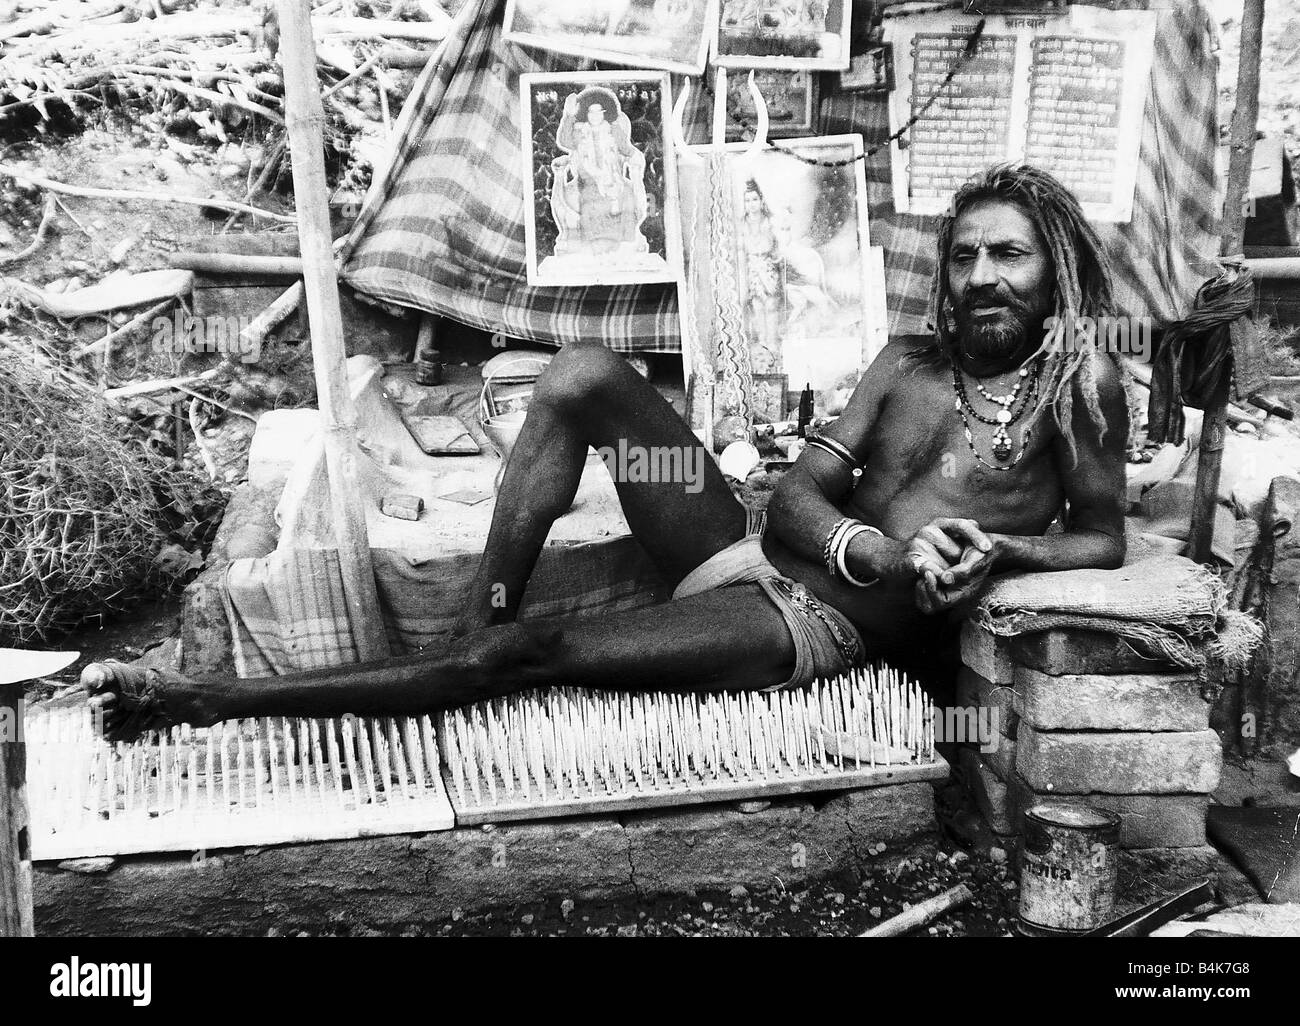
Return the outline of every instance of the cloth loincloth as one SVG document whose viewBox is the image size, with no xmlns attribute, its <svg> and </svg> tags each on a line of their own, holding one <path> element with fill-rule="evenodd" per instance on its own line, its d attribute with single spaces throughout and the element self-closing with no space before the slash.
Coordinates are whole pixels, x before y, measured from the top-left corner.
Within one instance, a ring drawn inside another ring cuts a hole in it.
<svg viewBox="0 0 1300 1026">
<path fill-rule="evenodd" d="M 749 511 L 748 530 L 745 538 L 718 552 L 696 568 L 679 583 L 671 597 L 677 599 L 737 584 L 757 583 L 780 613 L 788 628 L 795 648 L 795 664 L 792 676 L 782 684 L 763 690 L 776 690 L 805 686 L 816 678 L 832 678 L 861 663 L 865 649 L 863 639 L 854 625 L 834 608 L 822 602 L 802 584 L 781 574 L 762 552 L 762 537 L 765 515 Z"/>
</svg>

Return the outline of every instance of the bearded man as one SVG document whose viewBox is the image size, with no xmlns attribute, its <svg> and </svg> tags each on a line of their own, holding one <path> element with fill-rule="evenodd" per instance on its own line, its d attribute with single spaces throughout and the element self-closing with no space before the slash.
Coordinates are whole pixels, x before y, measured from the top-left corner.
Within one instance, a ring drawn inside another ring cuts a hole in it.
<svg viewBox="0 0 1300 1026">
<path fill-rule="evenodd" d="M 187 678 L 98 663 L 83 675 L 110 737 L 125 737 L 175 721 L 205 725 L 233 717 L 419 714 L 531 687 L 562 683 L 592 687 L 709 690 L 798 686 L 878 657 L 906 663 L 920 647 L 932 646 L 993 572 L 1118 567 L 1124 558 L 1123 510 L 1127 410 L 1118 363 L 1096 349 L 1062 344 L 1062 327 L 1070 319 L 1114 314 L 1107 260 L 1076 199 L 1053 177 L 1035 168 L 997 166 L 959 190 L 938 236 L 939 260 L 932 296 L 933 336 L 896 339 L 867 368 L 842 417 L 811 442 L 773 495 L 764 525 L 737 501 L 712 460 L 704 459 L 703 484 L 614 479 L 629 528 L 675 590 L 670 601 L 641 609 L 522 622 L 516 619 L 527 582 L 554 520 L 571 506 L 589 448 L 680 448 L 685 466 L 700 444 L 665 400 L 618 356 L 595 344 L 565 345 L 536 384 L 527 419 L 504 474 L 487 545 L 452 642 L 441 652 L 254 681 Z"/>
</svg>

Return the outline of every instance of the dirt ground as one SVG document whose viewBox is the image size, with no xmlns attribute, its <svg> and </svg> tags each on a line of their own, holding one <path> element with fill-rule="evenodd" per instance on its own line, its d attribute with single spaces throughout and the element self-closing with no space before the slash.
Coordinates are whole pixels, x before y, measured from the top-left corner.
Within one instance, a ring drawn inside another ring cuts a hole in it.
<svg viewBox="0 0 1300 1026">
<path fill-rule="evenodd" d="M 913 904 L 963 883 L 973 892 L 973 900 L 916 933 L 935 937 L 1015 935 L 1016 885 L 1009 872 L 1005 852 L 971 854 L 954 846 L 928 842 L 900 851 L 882 850 L 861 873 L 825 881 L 813 887 L 788 890 L 778 882 L 764 889 L 735 886 L 728 891 L 704 892 L 688 897 L 631 902 L 601 903 L 559 898 L 503 910 L 476 913 L 452 912 L 452 922 L 410 927 L 403 936 L 669 936 L 741 937 L 752 936 L 854 936 L 903 911 L 905 902 Z M 297 936 L 317 935 L 311 929 L 284 931 Z"/>
</svg>

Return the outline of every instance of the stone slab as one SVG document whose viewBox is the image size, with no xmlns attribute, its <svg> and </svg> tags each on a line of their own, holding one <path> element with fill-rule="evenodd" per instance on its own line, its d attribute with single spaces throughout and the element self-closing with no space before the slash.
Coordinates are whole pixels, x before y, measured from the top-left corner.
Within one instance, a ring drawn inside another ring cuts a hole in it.
<svg viewBox="0 0 1300 1026">
<path fill-rule="evenodd" d="M 1014 661 L 1007 639 L 997 636 L 968 620 L 962 627 L 960 642 L 962 663 L 987 680 L 997 683 L 1010 684 L 1014 674 Z"/>
<path fill-rule="evenodd" d="M 1095 792 L 1125 794 L 1209 793 L 1217 785 L 1222 763 L 1221 741 L 1211 730 L 1188 732 L 1041 732 L 1022 720 L 1018 728 L 1016 769 L 1030 787 L 1042 794 L 1087 794 Z"/>
<path fill-rule="evenodd" d="M 944 728 L 961 723 L 967 724 L 966 736 L 950 737 L 950 729 L 944 729 L 944 738 L 951 741 L 964 742 L 981 740 L 981 736 L 970 737 L 971 710 L 975 711 L 976 719 L 974 723 L 977 735 L 997 733 L 1014 739 L 1019 717 L 1015 707 L 1013 678 L 1008 678 L 1005 684 L 996 684 L 967 665 L 958 670 L 956 692 L 957 710 L 936 710 L 937 714 L 944 715 Z"/>
<path fill-rule="evenodd" d="M 1015 670 L 1014 708 L 1021 718 L 1041 730 L 1180 731 L 1205 730 L 1209 724 L 1210 703 L 1203 697 L 1198 674 L 1122 674 L 1114 675 L 1082 674 L 1050 675 L 1019 665 Z"/>
<path fill-rule="evenodd" d="M 982 746 L 979 750 L 980 756 L 984 764 L 1001 780 L 1005 782 L 1010 780 L 1015 773 L 1016 745 L 1015 740 L 998 734 L 993 740 L 993 744 Z"/>
<path fill-rule="evenodd" d="M 959 757 L 959 763 L 967 786 L 975 800 L 981 815 L 994 833 L 1001 835 L 1015 833 L 1017 829 L 1015 805 L 1010 796 L 1008 787 L 982 760 L 978 752 L 971 749 L 963 749 Z"/>
<path fill-rule="evenodd" d="M 483 910 L 561 898 L 583 901 L 631 900 L 651 894 L 771 884 L 777 875 L 785 884 L 810 882 L 854 867 L 870 858 L 867 848 L 880 840 L 892 844 L 935 830 L 933 789 L 928 783 L 905 783 L 836 794 L 815 805 L 806 799 L 782 799 L 747 815 L 728 805 L 662 810 L 626 816 L 583 817 L 428 833 L 176 855 L 124 857 L 97 875 L 59 870 L 54 863 L 37 864 L 34 885 L 36 928 L 41 935 L 264 935 L 269 931 L 397 932 L 409 925 L 448 920 L 456 910 Z"/>
<path fill-rule="evenodd" d="M 1116 912 L 1117 916 L 1169 896 L 1206 878 L 1216 884 L 1220 865 L 1225 861 L 1213 846 L 1174 848 L 1121 849 L 1118 862 Z"/>
<path fill-rule="evenodd" d="M 1201 794 L 1127 795 L 1096 793 L 1075 796 L 1043 794 L 1035 791 L 1020 776 L 1014 775 L 1007 783 L 1014 830 L 1023 830 L 1023 813 L 1043 800 L 1073 806 L 1090 806 L 1119 814 L 1121 819 L 1119 844 L 1124 848 L 1179 848 L 1203 846 L 1207 844 L 1206 829 L 1209 796 Z"/>
<path fill-rule="evenodd" d="M 34 889 L 37 930 L 43 935 L 264 935 L 267 931 L 400 929 L 404 925 L 449 917 L 455 908 L 525 901 L 560 892 L 573 897 L 634 895 L 623 828 L 612 818 L 532 824 L 493 829 L 484 828 L 180 855 L 123 858 L 110 872 L 92 877 L 38 867 Z"/>
<path fill-rule="evenodd" d="M 1052 675 L 1076 674 L 1080 673 L 1097 674 L 1158 673 L 1176 669 L 1164 661 L 1143 656 L 1116 635 L 1095 631 L 1058 629 L 1024 634 L 1005 640 L 1009 657 L 1017 664 Z"/>
<path fill-rule="evenodd" d="M 893 845 L 934 828 L 933 789 L 928 783 L 910 783 L 852 792 L 836 797 L 817 809 L 807 802 L 776 804 L 756 816 L 720 806 L 668 815 L 652 812 L 630 814 L 625 819 L 629 853 L 639 894 L 646 895 L 685 893 L 727 885 L 768 886 L 778 878 L 788 886 L 854 868 L 868 858 L 867 847 L 881 840 Z"/>
</svg>

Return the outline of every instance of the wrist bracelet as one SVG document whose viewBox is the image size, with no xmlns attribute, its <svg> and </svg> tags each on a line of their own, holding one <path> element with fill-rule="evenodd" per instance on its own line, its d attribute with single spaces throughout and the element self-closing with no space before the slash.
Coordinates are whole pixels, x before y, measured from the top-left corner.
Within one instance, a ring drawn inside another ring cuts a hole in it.
<svg viewBox="0 0 1300 1026">
<path fill-rule="evenodd" d="M 839 574 L 846 582 L 857 587 L 867 587 L 877 582 L 880 578 L 874 577 L 866 581 L 855 578 L 849 570 L 847 564 L 847 555 L 849 546 L 854 538 L 863 533 L 873 533 L 882 538 L 884 533 L 875 528 L 860 522 L 856 522 L 846 530 L 840 540 L 836 554 L 836 564 Z"/>
<path fill-rule="evenodd" d="M 837 522 L 828 535 L 823 547 L 823 560 L 832 578 L 837 573 L 836 558 L 840 538 L 843 532 L 859 521 L 849 517 L 843 517 Z"/>
</svg>

